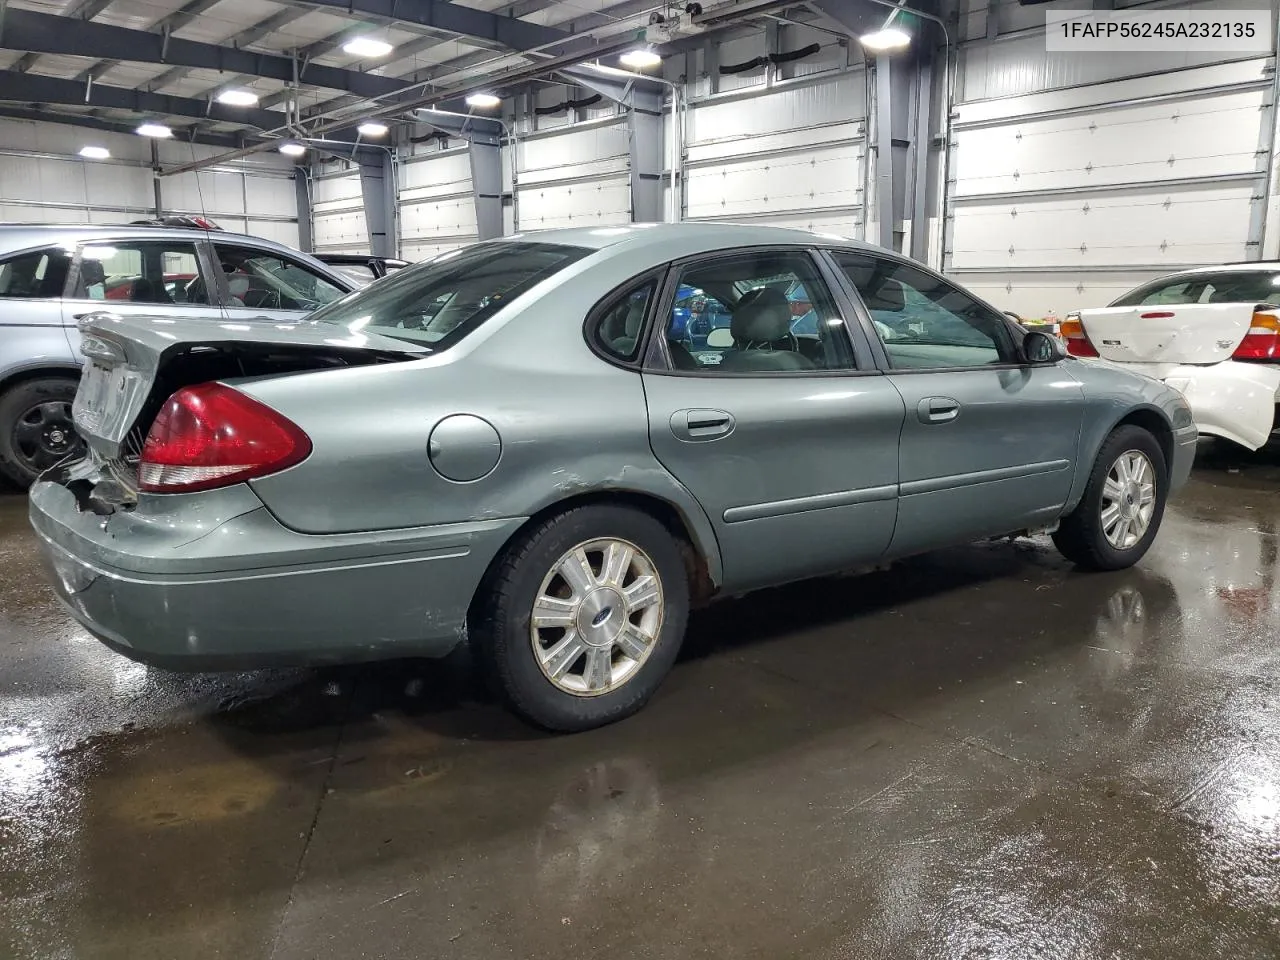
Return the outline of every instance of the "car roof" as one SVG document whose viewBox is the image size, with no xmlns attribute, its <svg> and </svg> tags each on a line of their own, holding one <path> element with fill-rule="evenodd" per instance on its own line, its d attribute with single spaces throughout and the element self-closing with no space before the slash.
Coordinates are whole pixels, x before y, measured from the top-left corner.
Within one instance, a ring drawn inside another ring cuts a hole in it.
<svg viewBox="0 0 1280 960">
<path fill-rule="evenodd" d="M 153 225 L 117 224 L 56 224 L 0 223 L 0 254 L 50 243 L 74 243 L 81 240 L 109 236 L 116 239 L 208 239 L 250 243 L 296 255 L 300 252 L 282 244 L 263 238 L 219 230 Z"/>
<path fill-rule="evenodd" d="M 682 247 L 700 247 L 709 251 L 740 246 L 780 245 L 837 246 L 886 253 L 883 249 L 871 244 L 832 234 L 827 234 L 796 228 L 725 222 L 681 222 L 677 223 L 644 223 L 609 226 L 568 228 L 515 234 L 495 242 L 540 242 L 602 250 L 624 244 L 628 250 L 667 247 L 673 244 Z"/>
<path fill-rule="evenodd" d="M 1174 272 L 1158 279 L 1167 279 L 1184 276 L 1192 276 L 1210 273 L 1220 273 L 1280 271 L 1280 261 L 1246 261 L 1190 268 Z"/>
</svg>

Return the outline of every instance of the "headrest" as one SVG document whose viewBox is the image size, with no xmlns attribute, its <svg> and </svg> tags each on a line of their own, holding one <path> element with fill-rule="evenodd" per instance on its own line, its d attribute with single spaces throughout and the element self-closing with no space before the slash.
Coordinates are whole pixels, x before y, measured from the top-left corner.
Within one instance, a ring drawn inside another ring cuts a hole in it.
<svg viewBox="0 0 1280 960">
<path fill-rule="evenodd" d="M 890 278 L 884 278 L 872 293 L 863 293 L 864 301 L 868 309 L 873 311 L 902 312 L 905 308 L 905 295 L 904 288 L 900 281 Z"/>
<path fill-rule="evenodd" d="M 740 299 L 734 309 L 731 324 L 731 332 L 736 343 L 740 346 L 747 343 L 772 343 L 784 338 L 789 334 L 792 320 L 790 305 L 784 294 L 774 289 L 765 287 L 751 290 Z"/>
<path fill-rule="evenodd" d="M 81 262 L 80 270 L 82 285 L 86 287 L 97 284 L 105 283 L 105 270 L 101 261 L 85 258 Z"/>
</svg>

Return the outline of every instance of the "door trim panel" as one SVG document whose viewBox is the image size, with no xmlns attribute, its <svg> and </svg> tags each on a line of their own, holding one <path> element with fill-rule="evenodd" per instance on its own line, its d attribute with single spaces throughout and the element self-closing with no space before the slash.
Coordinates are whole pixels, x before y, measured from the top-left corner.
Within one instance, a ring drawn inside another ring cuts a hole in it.
<svg viewBox="0 0 1280 960">
<path fill-rule="evenodd" d="M 939 477 L 900 483 L 899 493 L 903 496 L 931 493 L 955 487 L 960 487 L 1011 479 L 1019 479 L 1054 473 L 1067 469 L 1071 466 L 1071 461 L 1066 459 L 1055 460 Z"/>
<path fill-rule="evenodd" d="M 895 484 L 828 493 L 798 498 L 732 507 L 724 511 L 723 518 L 726 523 L 735 523 L 809 512 L 836 507 L 848 506 L 879 501 L 894 500 L 898 495 L 898 488 Z"/>
</svg>

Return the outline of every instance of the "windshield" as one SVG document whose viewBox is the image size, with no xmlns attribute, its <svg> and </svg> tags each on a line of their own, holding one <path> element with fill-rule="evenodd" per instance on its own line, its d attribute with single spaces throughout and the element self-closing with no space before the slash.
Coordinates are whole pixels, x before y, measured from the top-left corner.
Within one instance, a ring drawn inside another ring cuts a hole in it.
<svg viewBox="0 0 1280 960">
<path fill-rule="evenodd" d="M 1110 306 L 1123 307 L 1160 305 L 1246 303 L 1280 303 L 1280 273 L 1266 270 L 1201 273 L 1157 280 L 1137 288 L 1113 302 Z"/>
<path fill-rule="evenodd" d="M 313 314 L 309 320 L 346 327 L 350 332 L 374 333 L 443 349 L 457 342 L 507 304 L 542 281 L 591 253 L 589 249 L 542 243 L 501 241 L 474 245 L 401 270 Z"/>
</svg>

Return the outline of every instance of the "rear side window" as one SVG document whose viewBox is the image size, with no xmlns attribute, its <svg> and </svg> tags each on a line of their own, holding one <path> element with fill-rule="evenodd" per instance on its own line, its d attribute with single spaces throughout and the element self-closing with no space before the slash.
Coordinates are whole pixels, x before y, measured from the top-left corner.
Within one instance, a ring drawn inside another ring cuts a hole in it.
<svg viewBox="0 0 1280 960">
<path fill-rule="evenodd" d="M 1280 305 L 1280 273 L 1266 270 L 1253 270 L 1198 274 L 1158 280 L 1142 286 L 1124 295 L 1110 305 L 1115 307 L 1194 304 L 1203 303 L 1267 303 Z"/>
<path fill-rule="evenodd" d="M 622 361 L 632 361 L 638 355 L 644 322 L 649 306 L 657 292 L 657 278 L 651 278 L 607 301 L 595 324 L 593 332 L 594 338 L 600 349 L 613 358 Z"/>
<path fill-rule="evenodd" d="M 552 244 L 500 242 L 479 244 L 448 253 L 427 262 L 404 269 L 315 313 L 310 320 L 343 327 L 352 333 L 374 333 L 430 346 L 438 351 L 453 345 L 523 293 L 592 252 L 588 249 Z"/>
<path fill-rule="evenodd" d="M 55 248 L 25 253 L 0 262 L 0 298 L 36 298 L 45 299 L 62 298 L 70 264 L 70 255 L 63 249 Z"/>
</svg>

